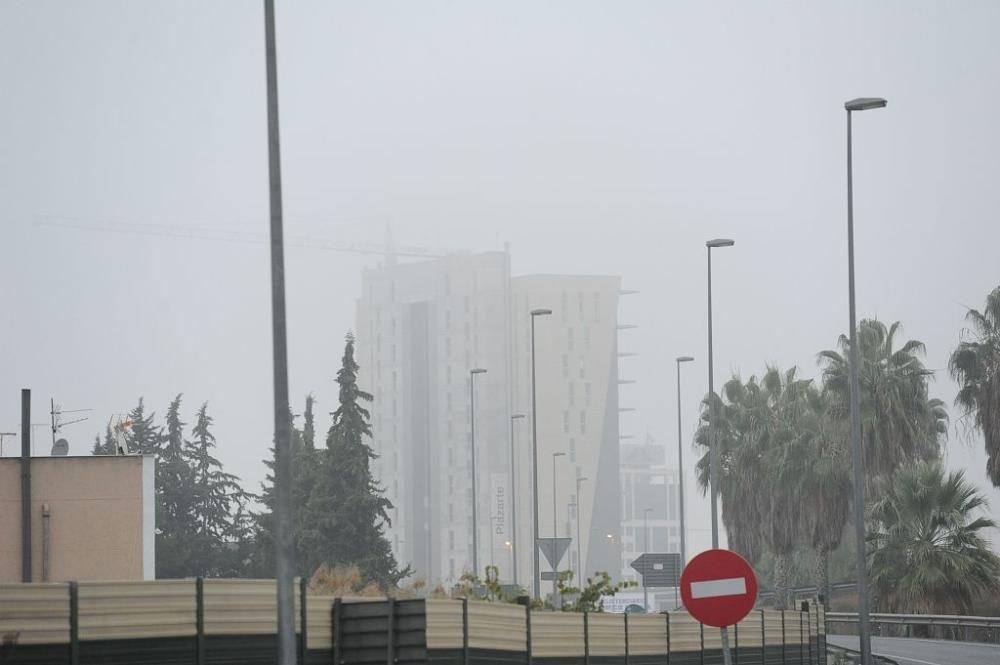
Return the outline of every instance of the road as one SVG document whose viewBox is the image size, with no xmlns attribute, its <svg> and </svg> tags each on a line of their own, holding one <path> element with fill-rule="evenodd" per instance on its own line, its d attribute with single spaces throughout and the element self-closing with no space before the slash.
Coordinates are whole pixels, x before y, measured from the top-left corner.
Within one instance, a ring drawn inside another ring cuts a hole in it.
<svg viewBox="0 0 1000 665">
<path fill-rule="evenodd" d="M 979 643 L 922 639 L 886 638 L 872 637 L 873 653 L 893 659 L 901 665 L 997 665 L 1000 661 L 1000 645 L 994 645 Z M 857 636 L 829 635 L 827 639 L 829 643 L 857 651 L 859 645 Z"/>
</svg>

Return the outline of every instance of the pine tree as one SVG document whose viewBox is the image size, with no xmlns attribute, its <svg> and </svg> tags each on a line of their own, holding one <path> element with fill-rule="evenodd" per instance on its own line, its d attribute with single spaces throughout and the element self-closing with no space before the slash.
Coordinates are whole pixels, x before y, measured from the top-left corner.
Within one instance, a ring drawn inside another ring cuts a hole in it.
<svg viewBox="0 0 1000 665">
<path fill-rule="evenodd" d="M 154 424 L 155 413 L 146 414 L 143 400 L 140 396 L 137 406 L 130 411 L 128 418 L 131 423 L 131 430 L 127 440 L 130 452 L 140 454 L 158 455 L 163 440 L 162 428 Z"/>
<path fill-rule="evenodd" d="M 180 416 L 182 395 L 178 394 L 169 406 L 166 419 L 166 435 L 157 461 L 156 472 L 157 501 L 156 512 L 157 525 L 156 548 L 156 563 L 157 577 L 164 578 L 184 577 L 191 574 L 194 551 L 192 539 L 194 525 L 192 511 L 193 474 L 184 457 L 184 439 L 183 432 L 185 425 Z"/>
<path fill-rule="evenodd" d="M 99 434 L 95 435 L 95 441 L 91 453 L 93 455 L 115 455 L 114 444 L 114 438 L 109 424 L 106 428 L 106 430 L 103 442 Z"/>
<path fill-rule="evenodd" d="M 211 430 L 213 419 L 208 415 L 206 403 L 198 410 L 191 440 L 185 441 L 183 455 L 191 472 L 191 514 L 194 520 L 192 538 L 194 550 L 191 564 L 196 574 L 221 576 L 240 574 L 240 551 L 249 539 L 249 516 L 247 505 L 252 497 L 240 487 L 238 477 L 224 471 L 220 462 L 212 455 L 217 441 Z"/>
<path fill-rule="evenodd" d="M 306 449 L 311 450 L 315 450 L 315 437 L 314 406 L 315 400 L 311 393 L 306 397 L 304 417 L 304 424 L 302 432 L 302 437 L 303 443 Z"/>
</svg>

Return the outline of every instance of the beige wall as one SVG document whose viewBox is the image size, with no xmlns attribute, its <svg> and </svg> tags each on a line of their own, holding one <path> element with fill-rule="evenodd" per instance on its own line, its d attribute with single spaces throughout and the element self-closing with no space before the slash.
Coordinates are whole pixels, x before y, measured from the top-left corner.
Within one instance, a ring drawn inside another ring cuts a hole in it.
<svg viewBox="0 0 1000 665">
<path fill-rule="evenodd" d="M 50 550 L 49 559 L 50 581 L 132 579 L 151 579 L 153 575 L 153 458 L 148 456 L 91 456 L 87 457 L 32 457 L 32 565 L 33 581 L 42 581 L 42 505 L 48 504 L 50 512 Z M 1 458 L 0 463 L 0 583 L 21 581 L 21 547 L 20 458 Z"/>
</svg>

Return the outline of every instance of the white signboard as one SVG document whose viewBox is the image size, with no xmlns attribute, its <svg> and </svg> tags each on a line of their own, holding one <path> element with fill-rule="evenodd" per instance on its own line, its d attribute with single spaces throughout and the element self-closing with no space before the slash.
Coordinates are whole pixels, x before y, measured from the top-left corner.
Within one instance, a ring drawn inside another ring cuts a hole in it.
<svg viewBox="0 0 1000 665">
<path fill-rule="evenodd" d="M 508 538 L 510 513 L 509 507 L 508 478 L 507 474 L 499 473 L 492 473 L 491 478 L 491 527 L 493 531 L 493 536 L 501 546 Z"/>
<path fill-rule="evenodd" d="M 624 613 L 627 606 L 633 604 L 642 606 L 644 601 L 642 592 L 628 591 L 630 592 L 620 592 L 614 596 L 604 597 L 602 600 L 602 605 L 605 612 L 614 613 Z"/>
</svg>

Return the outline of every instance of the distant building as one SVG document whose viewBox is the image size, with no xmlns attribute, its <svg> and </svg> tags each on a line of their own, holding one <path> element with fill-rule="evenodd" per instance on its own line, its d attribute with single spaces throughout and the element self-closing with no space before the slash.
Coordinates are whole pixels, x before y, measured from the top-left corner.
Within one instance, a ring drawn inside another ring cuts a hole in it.
<svg viewBox="0 0 1000 665">
<path fill-rule="evenodd" d="M 396 556 L 431 584 L 452 583 L 472 567 L 472 512 L 469 369 L 487 369 L 476 377 L 476 414 L 479 574 L 490 562 L 498 566 L 502 580 L 512 580 L 511 443 L 515 445 L 518 583 L 529 588 L 532 577 L 531 410 L 529 310 L 548 307 L 554 314 L 536 320 L 537 357 L 540 536 L 569 536 L 575 540 L 561 568 L 577 570 L 575 513 L 568 504 L 576 502 L 576 477 L 587 476 L 582 486 L 582 557 L 587 571 L 606 570 L 616 576 L 620 565 L 620 493 L 618 488 L 617 315 L 619 277 L 536 275 L 511 278 L 507 252 L 451 255 L 433 260 L 384 266 L 364 271 L 357 311 L 357 344 L 361 386 L 373 393 L 375 473 L 395 506 L 388 535 Z M 557 460 L 555 521 L 553 525 L 552 452 L 567 453 Z M 518 412 L 529 417 L 512 422 Z"/>
<path fill-rule="evenodd" d="M 666 448 L 647 438 L 644 444 L 625 443 L 621 447 L 621 482 L 623 494 L 622 510 L 623 542 L 621 565 L 622 578 L 640 582 L 640 577 L 631 566 L 631 562 L 644 552 L 680 552 L 678 475 L 676 468 L 666 466 Z"/>
<path fill-rule="evenodd" d="M 32 581 L 136 580 L 155 579 L 155 534 L 154 457 L 130 455 L 126 456 L 31 457 L 31 525 Z M 21 459 L 14 457 L 0 458 L 0 583 L 22 582 L 21 509 Z"/>
</svg>

